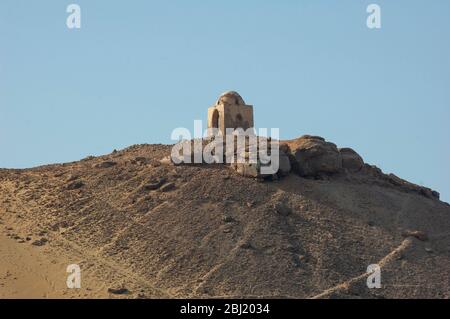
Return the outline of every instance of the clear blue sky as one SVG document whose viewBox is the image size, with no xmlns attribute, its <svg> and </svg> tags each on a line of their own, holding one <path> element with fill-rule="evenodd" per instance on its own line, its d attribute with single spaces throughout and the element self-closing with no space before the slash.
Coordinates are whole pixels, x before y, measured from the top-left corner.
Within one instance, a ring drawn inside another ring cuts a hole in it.
<svg viewBox="0 0 450 319">
<path fill-rule="evenodd" d="M 78 160 L 88 155 L 99 155 L 137 143 L 170 143 L 170 132 L 177 126 L 192 128 L 194 119 L 206 119 L 206 110 L 224 90 L 236 90 L 255 108 L 256 127 L 280 127 L 282 138 L 292 138 L 305 134 L 320 135 L 342 147 L 353 147 L 368 162 L 411 181 L 440 191 L 444 200 L 450 202 L 450 0 L 361 1 L 355 0 L 263 1 L 259 0 L 233 1 L 173 1 L 39 0 L 0 0 L 0 167 L 21 168 L 50 163 Z M 66 26 L 66 6 L 71 3 L 80 4 L 82 11 L 82 29 L 70 31 Z M 366 6 L 371 3 L 380 4 L 382 11 L 382 30 L 371 30 L 366 27 Z"/>
</svg>

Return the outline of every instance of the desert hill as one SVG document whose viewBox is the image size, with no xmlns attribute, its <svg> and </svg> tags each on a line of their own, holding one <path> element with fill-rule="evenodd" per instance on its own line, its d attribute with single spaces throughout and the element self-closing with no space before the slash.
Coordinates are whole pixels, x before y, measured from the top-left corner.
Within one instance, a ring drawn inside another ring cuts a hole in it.
<svg viewBox="0 0 450 319">
<path fill-rule="evenodd" d="M 293 166 L 293 172 L 279 179 L 259 180 L 242 176 L 225 165 L 175 165 L 160 160 L 170 155 L 171 145 L 138 145 L 100 157 L 90 157 L 77 162 L 44 166 L 25 170 L 0 169 L 0 252 L 6 251 L 0 266 L 0 297 L 18 296 L 17 286 L 22 274 L 31 273 L 43 283 L 29 294 L 39 297 L 115 297 L 138 298 L 209 297 L 362 298 L 450 298 L 450 205 L 439 200 L 436 192 L 406 182 L 393 175 L 385 175 L 378 168 L 362 163 L 354 170 L 355 157 L 351 150 L 342 148 L 341 153 L 348 161 L 348 169 L 320 174 L 310 164 L 308 172 L 297 173 L 301 168 Z M 82 289 L 69 291 L 64 287 L 66 278 L 65 267 L 73 263 L 80 264 L 82 271 Z M 365 272 L 369 264 L 379 264 L 382 269 L 382 289 L 367 289 Z M 295 157 L 293 149 L 311 142 L 311 138 L 284 142 Z"/>
</svg>

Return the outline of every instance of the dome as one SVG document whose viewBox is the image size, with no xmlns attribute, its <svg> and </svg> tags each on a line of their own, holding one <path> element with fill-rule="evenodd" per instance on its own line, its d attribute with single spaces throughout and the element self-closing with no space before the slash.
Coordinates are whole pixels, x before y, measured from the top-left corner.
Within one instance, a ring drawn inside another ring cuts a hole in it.
<svg viewBox="0 0 450 319">
<path fill-rule="evenodd" d="M 245 105 L 245 103 L 242 97 L 237 92 L 233 91 L 228 91 L 220 95 L 219 99 L 217 100 L 216 105 L 223 104 L 230 104 Z"/>
</svg>

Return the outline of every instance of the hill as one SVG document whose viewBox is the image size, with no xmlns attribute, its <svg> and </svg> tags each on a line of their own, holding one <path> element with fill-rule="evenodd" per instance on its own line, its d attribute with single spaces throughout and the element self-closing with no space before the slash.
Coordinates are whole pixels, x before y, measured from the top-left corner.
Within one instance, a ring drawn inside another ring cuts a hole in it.
<svg viewBox="0 0 450 319">
<path fill-rule="evenodd" d="M 0 170 L 0 250 L 5 257 L 0 263 L 0 297 L 106 297 L 143 298 L 208 297 L 349 298 L 450 298 L 450 205 L 439 200 L 436 192 L 406 182 L 393 175 L 385 175 L 378 168 L 365 164 L 357 170 L 348 169 L 330 174 L 298 174 L 298 167 L 285 177 L 268 181 L 243 177 L 226 165 L 174 165 L 160 160 L 170 155 L 171 145 L 138 145 L 100 157 L 90 157 L 77 162 L 44 166 L 25 170 Z M 67 264 L 80 264 L 82 271 L 82 290 L 68 290 L 65 286 Z M 368 289 L 366 285 L 366 270 L 369 264 L 380 264 L 382 271 L 382 289 Z M 292 150 L 305 142 L 295 140 L 284 142 Z"/>
</svg>

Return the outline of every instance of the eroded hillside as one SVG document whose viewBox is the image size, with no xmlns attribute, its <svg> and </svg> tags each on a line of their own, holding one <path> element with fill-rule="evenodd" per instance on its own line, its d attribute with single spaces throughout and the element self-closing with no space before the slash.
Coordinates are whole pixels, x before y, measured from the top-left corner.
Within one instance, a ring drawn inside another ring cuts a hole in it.
<svg viewBox="0 0 450 319">
<path fill-rule="evenodd" d="M 409 190 L 369 166 L 359 171 L 304 178 L 293 173 L 279 180 L 261 181 L 244 177 L 224 165 L 176 165 L 159 161 L 170 154 L 170 145 L 140 145 L 97 158 L 88 158 L 81 161 L 23 170 L 0 170 L 0 213 L 2 233 L 16 243 L 35 253 L 44 255 L 62 270 L 59 276 L 44 263 L 31 265 L 37 274 L 52 272 L 53 295 L 72 297 L 105 297 L 112 296 L 138 298 L 181 297 L 261 297 L 326 298 L 330 297 L 399 298 L 450 298 L 450 207 L 432 196 Z M 80 263 L 84 279 L 82 290 L 66 292 L 64 285 L 54 284 L 60 276 L 62 284 L 66 281 L 65 264 Z M 382 289 L 367 289 L 365 276 L 367 266 L 375 263 L 382 267 Z M 4 278 L 0 272 L 0 292 Z"/>
</svg>

